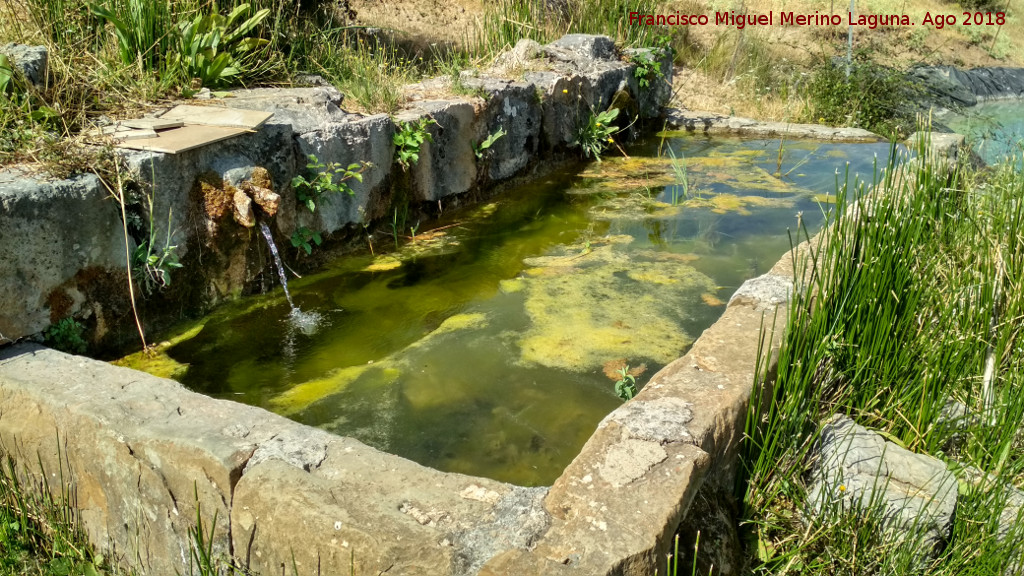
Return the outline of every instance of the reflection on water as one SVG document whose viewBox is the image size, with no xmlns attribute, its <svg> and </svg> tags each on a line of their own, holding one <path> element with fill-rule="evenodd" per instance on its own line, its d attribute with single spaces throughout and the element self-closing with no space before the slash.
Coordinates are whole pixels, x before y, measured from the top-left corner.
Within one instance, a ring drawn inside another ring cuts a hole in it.
<svg viewBox="0 0 1024 576">
<path fill-rule="evenodd" d="M 779 163 L 779 141 L 693 138 L 676 138 L 636 147 L 629 158 L 610 158 L 577 174 L 565 174 L 507 193 L 490 203 L 454 215 L 392 255 L 342 257 L 327 270 L 289 283 L 300 317 L 295 317 L 280 291 L 230 304 L 171 338 L 155 359 L 136 355 L 121 362 L 177 379 L 194 390 L 257 405 L 440 469 L 490 477 L 526 485 L 549 484 L 576 455 L 599 421 L 620 402 L 612 392 L 617 369 L 629 365 L 641 385 L 663 365 L 685 352 L 695 338 L 720 315 L 729 296 L 746 279 L 765 272 L 790 245 L 786 231 L 796 226 L 798 212 L 811 228 L 821 223 L 823 207 L 814 196 L 834 191 L 837 171 L 870 175 L 874 154 L 887 155 L 887 145 L 787 142 Z"/>
</svg>

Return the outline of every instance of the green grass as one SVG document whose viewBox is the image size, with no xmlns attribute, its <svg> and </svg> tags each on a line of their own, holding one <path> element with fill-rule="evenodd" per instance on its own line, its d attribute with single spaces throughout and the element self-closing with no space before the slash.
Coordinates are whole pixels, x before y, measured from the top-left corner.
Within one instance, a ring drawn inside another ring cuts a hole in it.
<svg viewBox="0 0 1024 576">
<path fill-rule="evenodd" d="M 877 514 L 848 515 L 830 514 L 809 522 L 803 512 L 806 508 L 805 475 L 820 421 L 834 413 L 845 413 L 867 428 L 879 430 L 911 450 L 940 458 L 954 468 L 972 467 L 992 475 L 990 481 L 963 485 L 950 543 L 926 568 L 930 574 L 996 574 L 1021 552 L 997 542 L 994 501 L 1006 496 L 1001 487 L 1024 485 L 1024 447 L 1020 425 L 1024 418 L 1024 343 L 1022 339 L 1024 251 L 1024 179 L 1007 166 L 979 174 L 957 169 L 948 174 L 931 158 L 914 169 L 889 166 L 871 200 L 857 200 L 867 186 L 841 183 L 831 226 L 822 233 L 823 245 L 797 272 L 798 281 L 786 324 L 774 385 L 756 387 L 748 422 L 746 449 L 748 483 L 743 487 L 744 523 L 753 574 L 905 574 L 916 561 L 914 535 L 901 540 L 879 534 Z M 962 443 L 952 442 L 947 428 L 939 424 L 939 413 L 950 399 L 965 403 L 974 417 Z M 1014 529 L 1024 535 L 1024 524 L 1019 518 Z"/>
<path fill-rule="evenodd" d="M 0 573 L 12 575 L 63 576 L 89 576 L 113 573 L 102 556 L 96 554 L 88 543 L 80 524 L 76 510 L 71 505 L 71 495 L 61 476 L 61 485 L 53 487 L 43 484 L 28 486 L 20 479 L 32 476 L 20 474 L 14 460 L 4 454 L 3 459 L 4 466 L 0 473 Z M 57 490 L 55 495 L 51 488 Z"/>
</svg>

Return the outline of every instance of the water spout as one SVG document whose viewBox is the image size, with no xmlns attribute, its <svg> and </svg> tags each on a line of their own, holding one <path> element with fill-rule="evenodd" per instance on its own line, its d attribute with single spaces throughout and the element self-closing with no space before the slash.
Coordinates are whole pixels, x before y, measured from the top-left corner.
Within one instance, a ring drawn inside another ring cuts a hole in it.
<svg viewBox="0 0 1024 576">
<path fill-rule="evenodd" d="M 261 221 L 259 224 L 262 233 L 271 251 L 284 292 L 291 309 L 295 312 L 296 308 L 293 302 L 288 288 L 286 275 L 284 269 L 283 264 L 279 255 L 277 247 L 272 238 L 271 232 L 266 223 Z"/>
</svg>

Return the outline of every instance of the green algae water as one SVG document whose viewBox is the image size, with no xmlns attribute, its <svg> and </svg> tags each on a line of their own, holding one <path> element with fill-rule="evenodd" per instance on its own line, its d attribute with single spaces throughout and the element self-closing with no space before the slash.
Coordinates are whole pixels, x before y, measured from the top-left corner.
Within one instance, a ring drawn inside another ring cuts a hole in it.
<svg viewBox="0 0 1024 576">
<path fill-rule="evenodd" d="M 875 161 L 884 166 L 889 145 L 788 142 L 779 166 L 779 141 L 671 137 L 636 146 L 627 158 L 612 158 L 502 194 L 489 203 L 454 214 L 389 255 L 345 256 L 323 272 L 288 282 L 295 305 L 318 322 L 296 322 L 281 290 L 238 301 L 169 336 L 156 357 L 132 356 L 119 362 L 174 379 L 197 391 L 258 406 L 442 470 L 490 477 L 523 485 L 549 485 L 578 452 L 603 417 L 621 403 L 612 390 L 620 369 L 629 369 L 641 387 L 657 370 L 682 354 L 721 313 L 729 297 L 744 280 L 766 272 L 791 245 L 787 233 L 801 221 L 812 229 L 820 225 L 838 178 L 858 173 L 870 179 Z"/>
<path fill-rule="evenodd" d="M 1010 158 L 1020 169 L 1021 165 L 1021 143 L 1024 139 L 1024 103 L 1018 100 L 1004 101 L 984 102 L 958 113 L 949 112 L 936 118 L 957 132 L 967 136 L 973 148 L 986 163 L 993 165 Z"/>
</svg>

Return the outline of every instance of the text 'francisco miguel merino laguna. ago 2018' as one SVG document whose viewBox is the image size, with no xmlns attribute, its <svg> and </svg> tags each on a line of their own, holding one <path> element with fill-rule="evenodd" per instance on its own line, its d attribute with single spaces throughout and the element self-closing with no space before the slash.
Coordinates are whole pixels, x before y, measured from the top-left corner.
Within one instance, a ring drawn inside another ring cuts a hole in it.
<svg viewBox="0 0 1024 576">
<path fill-rule="evenodd" d="M 629 15 L 629 24 L 654 26 L 719 25 L 731 26 L 740 29 L 750 26 L 838 26 L 842 25 L 861 26 L 872 29 L 882 26 L 911 26 L 918 25 L 909 16 L 897 14 L 864 14 L 856 15 L 847 11 L 845 18 L 838 14 L 824 14 L 817 12 L 811 14 L 788 11 L 770 11 L 766 14 L 738 14 L 733 11 L 717 12 L 710 16 L 706 14 L 685 14 L 678 12 L 663 14 L 646 14 L 632 11 Z M 930 24 L 928 15 L 921 24 L 925 25 Z"/>
</svg>

